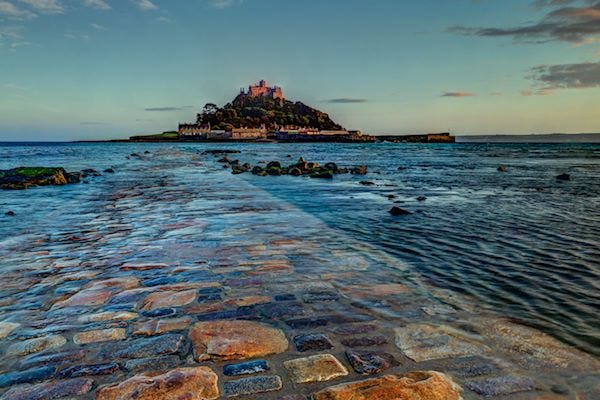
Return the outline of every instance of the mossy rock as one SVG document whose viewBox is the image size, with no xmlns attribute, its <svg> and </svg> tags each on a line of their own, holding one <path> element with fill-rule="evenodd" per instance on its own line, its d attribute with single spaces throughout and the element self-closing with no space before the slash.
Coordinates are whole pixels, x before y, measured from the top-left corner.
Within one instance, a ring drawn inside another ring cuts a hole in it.
<svg viewBox="0 0 600 400">
<path fill-rule="evenodd" d="M 19 167 L 14 169 L 4 170 L 0 170 L 0 188 L 5 189 L 12 189 L 19 190 L 26 189 L 31 186 L 62 185 L 70 183 L 75 183 L 79 179 L 75 179 L 72 175 L 67 173 L 62 167 Z"/>
</svg>

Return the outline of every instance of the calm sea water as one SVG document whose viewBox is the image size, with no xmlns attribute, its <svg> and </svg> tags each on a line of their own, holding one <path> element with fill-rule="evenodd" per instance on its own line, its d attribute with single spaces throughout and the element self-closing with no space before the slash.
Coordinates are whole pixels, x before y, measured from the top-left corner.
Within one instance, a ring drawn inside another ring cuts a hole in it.
<svg viewBox="0 0 600 400">
<path fill-rule="evenodd" d="M 262 160 L 291 163 L 301 156 L 322 163 L 332 161 L 344 166 L 366 164 L 371 172 L 366 176 L 341 175 L 330 181 L 290 177 L 256 177 L 249 174 L 234 176 L 227 170 L 215 168 L 213 173 L 222 175 L 223 182 L 240 179 L 318 218 L 339 233 L 340 242 L 350 237 L 374 245 L 408 265 L 412 272 L 434 287 L 450 290 L 499 313 L 520 319 L 591 353 L 600 354 L 600 161 L 600 144 L 465 144 L 443 145 L 392 144 L 356 145 L 326 144 L 84 144 L 43 144 L 0 144 L 0 169 L 31 165 L 64 166 L 67 170 L 116 168 L 117 175 L 106 174 L 90 183 L 65 187 L 0 192 L 0 246 L 26 240 L 29 235 L 48 234 L 66 227 L 73 216 L 84 215 L 111 186 L 111 178 L 136 180 L 134 172 L 128 172 L 127 154 L 172 147 L 199 153 L 210 148 L 234 148 L 242 151 L 236 158 L 254 164 Z M 386 211 L 397 204 L 414 214 L 395 218 Z M 554 176 L 565 172 L 571 174 L 572 181 L 557 181 Z M 509 167 L 509 173 L 499 173 L 496 168 L 501 164 Z M 4 217 L 7 210 L 16 211 L 17 217 Z M 360 180 L 369 180 L 376 185 L 361 185 Z M 194 176 L 201 191 L 202 178 Z M 427 196 L 426 201 L 417 201 L 417 196 Z"/>
</svg>

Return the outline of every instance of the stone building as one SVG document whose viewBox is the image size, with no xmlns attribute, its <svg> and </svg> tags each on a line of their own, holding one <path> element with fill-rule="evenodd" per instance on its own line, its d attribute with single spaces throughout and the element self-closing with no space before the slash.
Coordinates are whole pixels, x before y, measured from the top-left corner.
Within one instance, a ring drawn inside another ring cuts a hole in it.
<svg viewBox="0 0 600 400">
<path fill-rule="evenodd" d="M 246 94 L 242 88 L 241 93 L 245 94 L 251 97 L 268 97 L 273 99 L 277 99 L 281 101 L 285 100 L 282 88 L 277 86 L 271 87 L 268 86 L 266 80 L 262 80 L 256 85 L 250 85 Z"/>
</svg>

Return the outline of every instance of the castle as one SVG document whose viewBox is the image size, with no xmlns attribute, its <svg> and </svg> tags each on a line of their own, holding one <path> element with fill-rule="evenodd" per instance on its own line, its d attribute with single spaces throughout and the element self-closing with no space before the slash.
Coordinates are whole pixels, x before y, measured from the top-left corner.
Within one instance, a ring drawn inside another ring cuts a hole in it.
<svg viewBox="0 0 600 400">
<path fill-rule="evenodd" d="M 281 101 L 285 100 L 282 88 L 277 86 L 271 87 L 267 86 L 267 82 L 265 80 L 261 80 L 257 85 L 250 85 L 247 93 L 241 88 L 241 94 L 247 95 L 251 97 L 268 97 L 274 99 L 278 99 Z"/>
</svg>

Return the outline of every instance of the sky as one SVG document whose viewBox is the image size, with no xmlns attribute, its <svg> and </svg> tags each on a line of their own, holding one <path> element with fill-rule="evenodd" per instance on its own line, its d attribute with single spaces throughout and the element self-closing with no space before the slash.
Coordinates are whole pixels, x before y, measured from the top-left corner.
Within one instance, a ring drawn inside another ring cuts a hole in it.
<svg viewBox="0 0 600 400">
<path fill-rule="evenodd" d="M 325 112 L 345 127 L 375 134 L 393 134 L 450 131 L 457 135 L 600 132 L 600 0 L 148 0 L 0 0 L 0 140 L 64 140 L 125 138 L 134 134 L 176 130 L 179 122 L 190 122 L 207 101 L 222 105 L 233 99 L 240 89 L 261 79 L 283 87 L 286 98 L 303 102 Z"/>
</svg>

